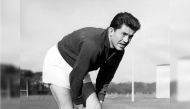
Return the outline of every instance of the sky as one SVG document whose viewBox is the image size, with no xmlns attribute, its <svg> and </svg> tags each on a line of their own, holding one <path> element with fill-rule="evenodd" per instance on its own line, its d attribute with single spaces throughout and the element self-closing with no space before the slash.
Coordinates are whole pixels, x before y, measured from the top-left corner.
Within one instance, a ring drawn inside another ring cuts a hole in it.
<svg viewBox="0 0 190 109">
<path fill-rule="evenodd" d="M 54 45 L 66 35 L 77 29 L 85 27 L 94 27 L 107 28 L 115 15 L 120 12 L 129 12 L 139 19 L 142 27 L 135 35 L 130 45 L 126 47 L 126 51 L 122 61 L 113 79 L 113 82 L 126 82 L 131 81 L 132 70 L 134 73 L 134 77 L 135 81 L 150 82 L 154 82 L 156 79 L 156 66 L 162 64 L 171 64 L 172 71 L 175 73 L 177 60 L 184 57 L 189 57 L 190 53 L 189 39 L 190 31 L 189 33 L 190 25 L 190 15 L 187 14 L 189 9 L 188 2 L 187 0 L 171 0 L 173 1 L 167 0 L 79 0 L 34 0 L 2 0 L 1 23 L 2 32 L 1 43 L 1 59 L 2 63 L 10 63 L 25 69 L 29 69 L 33 71 L 42 71 L 42 65 L 45 54 L 50 47 Z M 97 74 L 97 71 L 89 73 L 94 81 Z"/>
</svg>

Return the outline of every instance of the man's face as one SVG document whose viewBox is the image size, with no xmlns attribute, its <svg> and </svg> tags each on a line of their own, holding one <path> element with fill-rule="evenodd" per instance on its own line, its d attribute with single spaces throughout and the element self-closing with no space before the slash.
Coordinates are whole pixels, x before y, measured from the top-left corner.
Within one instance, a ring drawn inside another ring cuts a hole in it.
<svg viewBox="0 0 190 109">
<path fill-rule="evenodd" d="M 124 50 L 124 48 L 128 45 L 132 38 L 135 32 L 135 31 L 132 30 L 132 29 L 125 25 L 122 25 L 120 29 L 118 29 L 114 30 L 111 26 L 109 29 L 110 44 L 111 48 L 115 48 L 115 49 L 120 51 L 123 50 Z"/>
</svg>

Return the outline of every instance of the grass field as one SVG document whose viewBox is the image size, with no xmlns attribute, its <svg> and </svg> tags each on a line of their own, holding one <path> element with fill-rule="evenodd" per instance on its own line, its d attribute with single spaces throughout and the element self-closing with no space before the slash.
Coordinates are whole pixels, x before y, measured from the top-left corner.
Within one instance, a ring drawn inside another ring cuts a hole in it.
<svg viewBox="0 0 190 109">
<path fill-rule="evenodd" d="M 170 102 L 170 99 L 157 99 L 153 97 L 140 96 L 135 98 L 135 102 L 131 102 L 131 98 L 130 97 L 122 96 L 117 96 L 115 97 L 107 97 L 103 105 L 103 109 L 189 109 L 190 106 L 189 103 L 180 103 Z M 22 97 L 19 99 L 18 99 L 4 100 L 2 102 L 2 109 L 58 109 L 57 105 L 52 96 L 31 96 L 27 97 Z M 20 102 L 20 106 L 17 106 L 16 103 Z"/>
</svg>

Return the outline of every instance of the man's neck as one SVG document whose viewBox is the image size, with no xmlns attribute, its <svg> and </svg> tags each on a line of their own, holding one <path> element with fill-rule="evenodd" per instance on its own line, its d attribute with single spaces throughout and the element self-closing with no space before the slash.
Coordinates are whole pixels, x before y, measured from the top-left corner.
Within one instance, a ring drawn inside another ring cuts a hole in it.
<svg viewBox="0 0 190 109">
<path fill-rule="evenodd" d="M 114 49 L 111 39 L 110 34 L 109 36 L 109 32 L 108 34 L 109 44 L 111 49 Z"/>
</svg>

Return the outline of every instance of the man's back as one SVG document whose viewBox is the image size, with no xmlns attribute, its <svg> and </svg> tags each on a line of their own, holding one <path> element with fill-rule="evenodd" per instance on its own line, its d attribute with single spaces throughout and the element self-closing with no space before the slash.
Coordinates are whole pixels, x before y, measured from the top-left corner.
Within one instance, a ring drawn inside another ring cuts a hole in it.
<svg viewBox="0 0 190 109">
<path fill-rule="evenodd" d="M 64 37 L 63 38 L 63 39 L 58 42 L 58 48 L 61 54 L 68 63 L 73 67 L 74 64 L 77 59 L 78 54 L 79 55 L 82 45 L 87 42 L 93 43 L 95 44 L 90 44 L 89 46 L 93 47 L 91 48 L 97 47 L 101 49 L 103 46 L 105 42 L 106 35 L 103 35 L 105 29 L 89 27 L 87 27 L 75 31 L 71 33 Z"/>
</svg>

